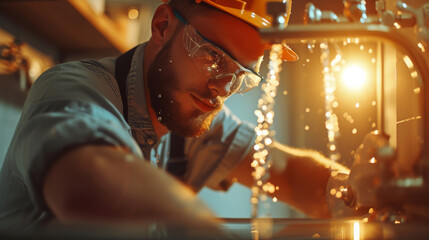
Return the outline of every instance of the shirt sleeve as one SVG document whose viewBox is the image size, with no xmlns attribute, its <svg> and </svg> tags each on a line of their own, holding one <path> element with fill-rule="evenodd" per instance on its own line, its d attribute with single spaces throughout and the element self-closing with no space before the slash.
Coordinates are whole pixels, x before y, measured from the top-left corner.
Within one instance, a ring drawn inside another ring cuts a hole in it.
<svg viewBox="0 0 429 240">
<path fill-rule="evenodd" d="M 204 186 L 219 190 L 227 190 L 232 183 L 226 182 L 226 178 L 231 171 L 240 163 L 253 147 L 256 136 L 253 125 L 249 123 L 240 121 L 228 108 L 225 107 L 217 116 L 214 121 L 210 130 L 202 136 L 194 139 L 187 139 L 185 150 L 188 157 L 190 166 L 189 171 L 186 177 L 187 181 L 195 190 L 199 190 Z"/>
<path fill-rule="evenodd" d="M 38 206 L 45 207 L 42 191 L 44 176 L 54 160 L 64 152 L 84 144 L 100 144 L 124 146 L 139 155 L 138 147 L 133 140 L 129 128 L 123 119 L 121 114 L 111 102 L 91 84 L 80 84 L 81 79 L 87 79 L 73 74 L 64 78 L 56 78 L 52 71 L 36 81 L 24 107 L 23 113 L 7 156 L 13 160 L 11 170 L 14 175 L 25 187 L 33 203 Z M 88 77 L 98 77 L 102 81 L 104 80 L 98 76 L 87 76 Z"/>
</svg>

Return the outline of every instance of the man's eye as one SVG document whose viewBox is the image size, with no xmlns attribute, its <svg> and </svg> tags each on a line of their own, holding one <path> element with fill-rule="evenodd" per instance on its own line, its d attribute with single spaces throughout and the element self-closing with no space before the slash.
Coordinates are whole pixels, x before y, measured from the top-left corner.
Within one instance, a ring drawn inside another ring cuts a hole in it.
<svg viewBox="0 0 429 240">
<path fill-rule="evenodd" d="M 222 62 L 223 58 L 221 54 L 218 52 L 211 50 L 212 51 L 208 51 L 207 58 L 207 60 L 211 62 L 211 65 L 216 66 L 215 69 L 222 67 Z"/>
</svg>

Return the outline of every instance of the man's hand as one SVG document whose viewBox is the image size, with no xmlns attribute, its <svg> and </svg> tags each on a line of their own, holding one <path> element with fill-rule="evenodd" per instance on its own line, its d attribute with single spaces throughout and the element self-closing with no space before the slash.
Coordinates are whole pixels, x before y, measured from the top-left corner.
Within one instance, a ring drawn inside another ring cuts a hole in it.
<svg viewBox="0 0 429 240">
<path fill-rule="evenodd" d="M 388 137 L 375 131 L 370 133 L 365 136 L 362 143 L 355 152 L 355 160 L 352 166 L 348 184 L 354 192 L 355 198 L 355 205 L 358 209 L 365 208 L 375 207 L 377 202 L 376 195 L 376 190 L 380 185 L 382 181 L 395 175 L 394 170 L 395 151 L 389 144 Z"/>
<path fill-rule="evenodd" d="M 376 191 L 383 180 L 391 177 L 397 173 L 394 172 L 395 158 L 395 150 L 389 145 L 388 136 L 382 135 L 376 131 L 370 133 L 365 136 L 360 146 L 356 149 L 355 156 L 355 160 L 352 166 L 349 174 L 333 173 L 329 180 L 327 191 L 328 202 L 329 202 L 331 214 L 338 217 L 351 216 L 349 215 L 366 213 L 371 208 L 377 206 Z"/>
</svg>

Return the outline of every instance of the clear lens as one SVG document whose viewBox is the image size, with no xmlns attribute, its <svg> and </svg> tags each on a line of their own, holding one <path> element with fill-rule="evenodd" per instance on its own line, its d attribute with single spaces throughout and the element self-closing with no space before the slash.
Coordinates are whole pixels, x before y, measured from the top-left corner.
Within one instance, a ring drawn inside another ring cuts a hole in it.
<svg viewBox="0 0 429 240">
<path fill-rule="evenodd" d="M 236 61 L 223 51 L 211 43 L 205 40 L 196 30 L 192 25 L 187 25 L 185 28 L 184 39 L 185 47 L 188 52 L 190 57 L 194 58 L 194 59 L 204 72 L 209 73 L 211 78 L 218 79 L 228 77 L 232 78 L 229 87 L 230 94 L 237 92 L 238 93 L 243 93 L 258 85 L 261 80 L 260 76 L 243 67 Z"/>
<path fill-rule="evenodd" d="M 236 73 L 239 68 L 229 56 L 225 53 L 213 45 L 209 43 L 204 43 L 194 54 L 193 56 L 204 68 L 208 71 L 214 74 Z"/>
<path fill-rule="evenodd" d="M 246 92 L 251 89 L 258 86 L 262 79 L 261 78 L 261 77 L 253 73 L 249 72 L 248 73 L 243 75 L 244 77 L 244 79 L 240 89 L 240 92 L 238 93 L 242 93 Z"/>
</svg>

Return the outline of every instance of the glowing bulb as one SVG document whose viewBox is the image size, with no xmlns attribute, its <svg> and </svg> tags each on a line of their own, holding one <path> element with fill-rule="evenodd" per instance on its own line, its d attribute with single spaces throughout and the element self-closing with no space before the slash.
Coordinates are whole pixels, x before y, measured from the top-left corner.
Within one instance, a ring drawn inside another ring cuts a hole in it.
<svg viewBox="0 0 429 240">
<path fill-rule="evenodd" d="M 346 86 L 352 89 L 357 89 L 362 87 L 366 81 L 366 74 L 365 70 L 362 67 L 354 65 L 348 67 L 344 69 L 342 77 L 344 82 Z"/>
</svg>

